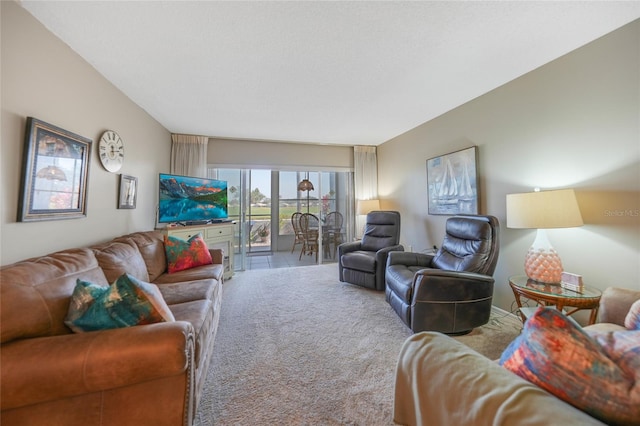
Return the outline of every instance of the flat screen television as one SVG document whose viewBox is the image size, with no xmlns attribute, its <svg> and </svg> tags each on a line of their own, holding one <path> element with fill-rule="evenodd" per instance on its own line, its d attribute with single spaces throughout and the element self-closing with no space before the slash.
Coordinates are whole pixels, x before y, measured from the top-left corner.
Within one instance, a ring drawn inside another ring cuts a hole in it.
<svg viewBox="0 0 640 426">
<path fill-rule="evenodd" d="M 169 223 L 180 222 L 186 224 L 200 224 L 210 222 L 222 222 L 228 220 L 227 187 L 227 181 L 205 178 L 201 178 L 159 173 L 159 196 L 158 223 Z"/>
</svg>

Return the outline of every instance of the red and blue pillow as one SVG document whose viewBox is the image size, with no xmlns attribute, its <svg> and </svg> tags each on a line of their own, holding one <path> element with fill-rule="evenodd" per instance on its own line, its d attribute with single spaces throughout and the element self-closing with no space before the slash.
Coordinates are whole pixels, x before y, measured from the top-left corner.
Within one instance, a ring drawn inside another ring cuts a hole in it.
<svg viewBox="0 0 640 426">
<path fill-rule="evenodd" d="M 554 308 L 539 308 L 526 322 L 522 332 L 503 353 L 499 361 L 502 366 L 578 408 L 607 423 L 618 424 L 638 424 L 640 417 L 640 330 L 630 330 L 613 332 L 587 333 L 572 319 Z"/>
<path fill-rule="evenodd" d="M 186 240 L 172 236 L 165 235 L 165 249 L 167 261 L 167 265 L 168 273 L 173 273 L 195 267 L 214 263 L 205 241 L 199 233 Z"/>
</svg>

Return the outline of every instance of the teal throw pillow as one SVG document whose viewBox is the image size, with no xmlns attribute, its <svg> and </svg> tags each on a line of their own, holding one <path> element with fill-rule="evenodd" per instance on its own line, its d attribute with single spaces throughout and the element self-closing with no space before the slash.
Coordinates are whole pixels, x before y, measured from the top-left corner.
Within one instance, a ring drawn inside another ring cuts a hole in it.
<svg viewBox="0 0 640 426">
<path fill-rule="evenodd" d="M 128 274 L 124 274 L 108 287 L 98 285 L 78 279 L 72 295 L 65 324 L 75 332 L 84 332 L 146 324 L 175 321 L 174 317 L 163 298 L 158 287 L 154 284 L 143 282 Z"/>
</svg>

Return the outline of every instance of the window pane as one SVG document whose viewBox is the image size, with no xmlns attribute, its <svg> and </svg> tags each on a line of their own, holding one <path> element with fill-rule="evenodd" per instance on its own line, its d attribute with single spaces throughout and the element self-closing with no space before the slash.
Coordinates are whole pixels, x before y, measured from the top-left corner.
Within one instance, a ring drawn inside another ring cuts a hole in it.
<svg viewBox="0 0 640 426">
<path fill-rule="evenodd" d="M 283 171 L 279 173 L 279 235 L 293 235 L 293 230 L 290 219 L 293 213 L 300 210 L 300 205 L 297 188 L 299 172 Z"/>
<path fill-rule="evenodd" d="M 271 171 L 267 170 L 251 169 L 249 178 L 250 196 L 250 201 L 247 218 L 248 222 L 249 252 L 258 251 L 266 251 L 271 250 L 271 240 L 270 236 L 271 222 Z"/>
</svg>

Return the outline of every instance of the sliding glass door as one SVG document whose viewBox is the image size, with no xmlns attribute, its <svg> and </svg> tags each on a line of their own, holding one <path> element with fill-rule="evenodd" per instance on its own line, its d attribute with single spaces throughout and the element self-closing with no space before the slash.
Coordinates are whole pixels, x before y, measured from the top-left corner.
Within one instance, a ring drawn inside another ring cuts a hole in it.
<svg viewBox="0 0 640 426">
<path fill-rule="evenodd" d="M 228 181 L 229 218 L 236 221 L 235 250 L 236 269 L 245 269 L 245 257 L 278 252 L 294 252 L 297 256 L 302 246 L 293 247 L 295 238 L 291 221 L 291 217 L 294 212 L 311 213 L 319 217 L 321 229 L 325 225 L 325 232 L 320 233 L 318 263 L 335 262 L 335 247 L 339 242 L 351 240 L 353 236 L 353 181 L 351 172 L 329 172 L 279 171 L 259 169 L 231 169 L 220 168 L 209 170 L 209 176 Z M 298 191 L 298 182 L 307 177 L 313 184 L 313 189 L 309 191 Z M 339 229 L 335 229 L 333 219 L 339 216 L 341 223 Z M 331 223 L 325 223 L 328 217 Z"/>
</svg>

